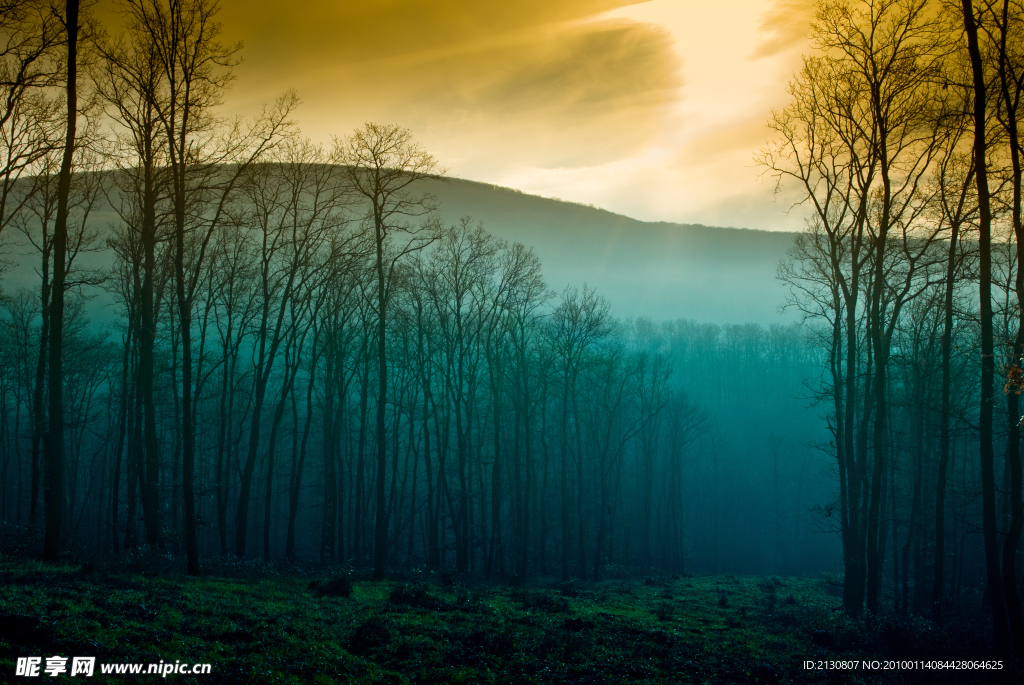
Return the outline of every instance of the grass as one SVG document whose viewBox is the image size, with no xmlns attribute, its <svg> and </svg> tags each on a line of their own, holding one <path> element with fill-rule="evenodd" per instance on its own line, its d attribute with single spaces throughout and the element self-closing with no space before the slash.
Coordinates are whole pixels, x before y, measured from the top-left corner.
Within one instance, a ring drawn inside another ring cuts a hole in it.
<svg viewBox="0 0 1024 685">
<path fill-rule="evenodd" d="M 957 623 L 959 633 L 919 620 L 883 619 L 869 626 L 839 613 L 825 580 L 710 576 L 617 580 L 583 584 L 540 583 L 530 587 L 457 583 L 446 587 L 429 572 L 411 581 L 332 580 L 326 575 L 267 573 L 248 578 L 164 576 L 107 572 L 79 566 L 51 566 L 25 561 L 0 561 L 0 681 L 33 681 L 13 678 L 17 656 L 96 656 L 98 662 L 181 662 L 213 664 L 209 676 L 168 675 L 172 682 L 233 683 L 744 683 L 921 682 L 922 672 L 807 671 L 804 660 L 984 658 L 983 637 L 975 628 Z M 991 682 L 977 673 L 936 672 L 934 682 Z M 91 682 L 154 682 L 157 676 L 102 676 L 98 670 Z"/>
</svg>

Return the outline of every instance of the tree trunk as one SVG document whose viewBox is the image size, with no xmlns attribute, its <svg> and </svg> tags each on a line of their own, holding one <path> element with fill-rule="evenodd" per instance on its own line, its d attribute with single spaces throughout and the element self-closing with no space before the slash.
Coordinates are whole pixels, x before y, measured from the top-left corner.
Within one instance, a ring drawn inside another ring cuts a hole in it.
<svg viewBox="0 0 1024 685">
<path fill-rule="evenodd" d="M 376 473 L 376 514 L 374 544 L 374 579 L 381 579 L 385 576 L 388 560 L 388 526 L 385 483 L 386 467 L 386 407 L 388 382 L 386 348 L 386 311 L 387 299 L 383 259 L 384 237 L 384 228 L 380 217 L 376 215 L 376 259 L 378 324 L 377 328 L 378 394 L 376 412 Z"/>
<path fill-rule="evenodd" d="M 144 162 L 143 221 L 141 234 L 144 256 L 143 272 L 139 305 L 139 355 L 138 376 L 142 402 L 146 468 L 143 483 L 143 511 L 148 545 L 155 547 L 161 545 L 161 532 L 159 518 L 159 460 L 154 395 L 154 349 L 156 329 L 154 295 L 156 228 L 156 194 L 152 155 L 148 155 Z"/>
<path fill-rule="evenodd" d="M 79 0 L 66 0 L 65 24 L 67 33 L 66 132 L 63 154 L 58 183 L 58 202 L 53 241 L 53 285 L 50 314 L 48 397 L 49 415 L 45 454 L 45 478 L 44 501 L 46 510 L 43 555 L 44 561 L 56 562 L 60 559 L 64 501 L 63 478 L 64 463 L 63 456 L 64 424 L 63 401 L 63 358 L 64 304 L 66 284 L 66 267 L 68 208 L 77 119 L 77 65 L 79 9 Z"/>
<path fill-rule="evenodd" d="M 1008 430 L 1006 455 L 1010 481 L 1010 524 L 1003 551 L 1002 570 L 1009 624 L 1015 655 L 1024 655 L 1024 621 L 1017 582 L 1016 560 L 1021 534 L 1024 529 L 1024 499 L 1020 445 L 1020 426 L 1019 397 L 1022 387 L 1019 383 L 1016 388 L 1007 386 Z M 1018 124 L 1021 90 L 1015 83 L 1015 92 L 1011 93 L 1007 69 L 1007 35 L 1010 31 L 1009 0 L 1004 0 L 1002 10 L 999 53 L 999 70 L 1002 99 L 1008 115 L 1003 118 L 1008 136 L 1012 173 L 1011 179 L 1012 193 L 1011 213 L 1015 239 L 1016 257 L 1015 292 L 1018 304 L 1017 336 L 1013 344 L 1011 366 L 1019 371 L 1024 360 L 1024 268 L 1024 227 L 1021 216 L 1022 184 L 1021 151 Z"/>
<path fill-rule="evenodd" d="M 942 366 L 940 420 L 940 454 L 936 487 L 934 579 L 931 597 L 932 613 L 937 620 L 941 618 L 944 581 L 945 543 L 945 511 L 947 480 L 950 451 L 950 420 L 951 368 L 954 284 L 956 255 L 959 223 L 953 223 L 948 247 L 943 308 L 943 332 L 941 342 Z"/>
<path fill-rule="evenodd" d="M 999 559 L 996 513 L 993 441 L 993 402 L 994 358 L 991 289 L 992 268 L 991 261 L 991 213 L 986 161 L 986 85 L 972 0 L 961 0 L 974 86 L 974 160 L 979 207 L 979 297 L 981 312 L 981 378 L 979 419 L 980 437 L 980 458 L 984 547 L 987 573 L 987 593 L 993 618 L 993 639 L 995 656 L 1005 658 L 1009 653 L 1009 627 Z"/>
</svg>

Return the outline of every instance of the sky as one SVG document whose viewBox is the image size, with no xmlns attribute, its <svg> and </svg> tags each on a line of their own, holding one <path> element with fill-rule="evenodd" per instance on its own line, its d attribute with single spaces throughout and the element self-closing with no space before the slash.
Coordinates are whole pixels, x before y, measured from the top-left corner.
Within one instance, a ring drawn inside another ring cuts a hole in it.
<svg viewBox="0 0 1024 685">
<path fill-rule="evenodd" d="M 343 136 L 368 121 L 401 124 L 456 177 L 511 187 L 533 194 L 589 204 L 640 219 L 776 230 L 801 230 L 804 211 L 791 208 L 794 190 L 775 196 L 775 184 L 753 160 L 770 135 L 765 125 L 772 109 L 787 105 L 786 87 L 807 48 L 806 32 L 813 11 L 808 0 L 653 0 L 638 3 L 625 0 L 381 0 L 366 2 L 323 0 L 291 4 L 285 13 L 277 0 L 222 0 L 221 19 L 227 39 L 244 41 L 243 58 L 226 104 L 243 113 L 293 87 L 303 102 L 295 116 L 305 135 L 320 142 Z"/>
</svg>

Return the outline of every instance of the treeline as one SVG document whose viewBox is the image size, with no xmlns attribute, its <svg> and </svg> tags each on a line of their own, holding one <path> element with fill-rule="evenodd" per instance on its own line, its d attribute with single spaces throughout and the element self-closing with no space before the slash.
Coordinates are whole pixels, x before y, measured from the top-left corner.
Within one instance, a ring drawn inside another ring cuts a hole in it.
<svg viewBox="0 0 1024 685">
<path fill-rule="evenodd" d="M 239 49 L 221 42 L 214 3 L 134 1 L 122 5 L 123 32 L 111 36 L 74 8 L 36 0 L 17 3 L 4 16 L 4 151 L 2 225 L 8 259 L 33 262 L 35 286 L 5 290 L 0 383 L 0 470 L 4 547 L 50 558 L 141 548 L 185 555 L 191 574 L 209 554 L 319 560 L 388 570 L 424 567 L 523 577 L 540 574 L 587 578 L 655 569 L 819 573 L 835 559 L 809 511 L 830 488 L 812 451 L 793 436 L 821 428 L 797 399 L 819 356 L 794 328 L 615 321 L 604 298 L 585 286 L 551 291 L 530 248 L 495 239 L 469 218 L 446 228 L 420 181 L 445 172 L 401 127 L 369 124 L 326 149 L 301 138 L 289 119 L 298 99 L 290 92 L 249 122 L 216 116 Z M 103 287 L 116 310 L 86 317 L 86 303 Z"/>
<path fill-rule="evenodd" d="M 759 159 L 782 183 L 798 188 L 812 216 L 780 274 L 793 286 L 793 301 L 816 331 L 826 359 L 816 393 L 828 416 L 839 486 L 835 515 L 841 527 L 845 573 L 843 606 L 852 613 L 881 611 L 887 607 L 941 618 L 947 599 L 961 588 L 961 546 L 981 543 L 976 558 L 984 561 L 985 597 L 993 617 L 996 652 L 1024 651 L 1019 540 L 1024 523 L 1020 460 L 1021 362 L 1024 349 L 1024 231 L 1021 221 L 1021 97 L 1024 92 L 1024 6 L 1013 0 L 945 4 L 926 0 L 848 1 L 819 3 L 810 34 L 813 50 L 791 83 L 792 103 L 769 120 L 776 138 Z"/>
<path fill-rule="evenodd" d="M 614 321 L 596 292 L 571 288 L 556 296 L 545 286 L 536 257 L 525 246 L 504 244 L 469 221 L 443 230 L 433 245 L 396 263 L 389 305 L 384 479 L 376 474 L 378 365 L 373 260 L 368 250 L 340 251 L 337 245 L 357 239 L 340 224 L 299 222 L 282 210 L 272 222 L 252 220 L 253 197 L 240 193 L 238 222 L 226 222 L 210 240 L 208 270 L 196 292 L 194 324 L 197 548 L 201 555 L 230 554 L 373 565 L 378 483 L 383 483 L 388 523 L 386 568 L 453 568 L 507 576 L 562 573 L 588 578 L 646 570 L 818 572 L 832 562 L 809 510 L 829 489 L 812 451 L 785 439 L 799 405 L 799 381 L 818 361 L 796 328 Z M 65 540 L 74 553 L 115 552 L 147 544 L 171 552 L 184 549 L 180 336 L 167 271 L 156 278 L 153 399 L 153 452 L 148 451 L 139 359 L 138 271 L 119 231 L 110 239 L 115 265 L 104 285 L 120 298 L 116 338 L 89 326 L 79 305 L 69 312 L 64 366 L 65 452 Z M 39 294 L 22 290 L 10 296 L 5 324 L 3 456 L 5 535 L 17 542 L 42 514 L 32 430 L 33 390 L 39 379 Z M 296 171 L 281 163 L 258 167 L 259 177 L 288 178 Z M 722 424 L 729 407 L 742 406 L 753 413 Z M 341 167 L 315 166 L 312 170 L 344 179 Z"/>
</svg>

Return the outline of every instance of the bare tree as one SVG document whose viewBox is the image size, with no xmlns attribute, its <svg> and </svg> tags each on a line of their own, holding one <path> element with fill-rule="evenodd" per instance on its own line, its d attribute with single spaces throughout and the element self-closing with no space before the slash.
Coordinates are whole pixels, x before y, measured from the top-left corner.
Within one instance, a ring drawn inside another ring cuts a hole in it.
<svg viewBox="0 0 1024 685">
<path fill-rule="evenodd" d="M 59 49 L 66 42 L 61 17 L 50 2 L 43 0 L 14 0 L 4 4 L 0 17 L 0 237 L 14 213 L 10 204 L 19 179 L 36 171 L 36 165 L 51 151 L 60 148 L 60 139 L 64 122 L 59 98 L 53 97 L 49 87 L 59 87 L 61 79 Z"/>
<path fill-rule="evenodd" d="M 470 504 L 473 488 L 470 473 L 471 438 L 474 409 L 474 396 L 481 340 L 493 311 L 487 302 L 489 282 L 496 265 L 495 260 L 501 245 L 468 217 L 464 217 L 458 226 L 446 230 L 434 252 L 431 264 L 433 275 L 428 286 L 435 315 L 443 357 L 444 395 L 454 413 L 458 486 L 459 490 L 458 510 L 455 515 L 456 567 L 459 572 L 467 572 L 470 562 Z"/>
<path fill-rule="evenodd" d="M 61 21 L 64 27 L 67 52 L 65 71 L 66 132 L 58 182 L 57 203 L 53 237 L 53 278 L 50 311 L 50 327 L 48 385 L 48 428 L 45 452 L 45 465 L 44 500 L 46 509 L 43 560 L 57 561 L 60 556 L 64 493 L 63 485 L 64 429 L 62 365 L 63 360 L 64 320 L 68 227 L 68 210 L 73 159 L 75 150 L 78 112 L 78 58 L 80 21 L 78 0 L 67 0 Z"/>
<path fill-rule="evenodd" d="M 1015 274 L 1013 288 L 1017 304 L 1016 334 L 1012 342 L 1008 342 L 1009 351 L 1007 367 L 1015 373 L 1020 371 L 1024 357 L 1024 224 L 1022 216 L 1022 181 L 1024 162 L 1020 128 L 1024 115 L 1024 19 L 1024 7 L 1019 1 L 1004 0 L 994 3 L 985 2 L 984 17 L 979 27 L 987 34 L 988 43 L 994 48 L 998 86 L 994 99 L 996 118 L 1005 137 L 1005 153 L 1009 158 L 1009 213 L 1014 239 Z M 1015 654 L 1024 654 L 1024 619 L 1017 582 L 1016 558 L 1024 523 L 1024 487 L 1020 448 L 1020 385 L 1013 387 L 1015 380 L 1011 379 L 1006 388 L 1008 433 L 1006 455 L 1010 497 L 1010 524 L 1003 549 L 1001 570 L 1006 598 L 1009 625 Z"/>
<path fill-rule="evenodd" d="M 226 207 L 242 173 L 289 130 L 289 115 L 298 102 L 294 93 L 288 93 L 248 125 L 238 121 L 226 125 L 214 115 L 230 80 L 240 46 L 220 43 L 222 27 L 215 19 L 220 6 L 207 0 L 165 3 L 161 0 L 129 0 L 124 10 L 142 43 L 152 44 L 159 69 L 163 98 L 156 108 L 168 161 L 173 232 L 174 278 L 181 351 L 182 488 L 185 536 L 189 574 L 199 574 L 198 550 L 196 536 L 195 481 L 197 386 L 193 355 L 193 308 L 203 277 L 208 248 L 216 227 L 225 219 Z"/>
<path fill-rule="evenodd" d="M 941 88 L 943 59 L 950 53 L 942 23 L 929 11 L 927 0 L 889 0 L 879 3 L 844 1 L 819 3 L 813 33 L 817 57 L 807 59 L 793 87 L 794 105 L 773 117 L 771 125 L 779 134 L 779 144 L 764 151 L 761 161 L 778 176 L 798 179 L 815 211 L 811 231 L 825 240 L 805 241 L 798 249 L 812 247 L 820 264 L 805 271 L 812 281 L 823 277 L 825 307 L 832 310 L 831 367 L 837 438 L 847 579 L 843 606 L 858 613 L 864 595 L 870 612 L 877 612 L 884 550 L 882 515 L 888 454 L 887 373 L 892 335 L 902 307 L 926 288 L 935 264 L 930 248 L 940 231 L 923 220 L 930 198 L 925 187 L 943 135 L 947 91 Z M 856 336 L 859 312 L 865 314 L 868 359 L 872 372 L 860 419 L 865 449 L 859 449 L 854 440 L 856 355 L 861 345 Z M 869 418 L 873 419 L 870 468 L 868 475 L 866 431 Z M 846 330 L 845 370 L 838 355 L 843 324 Z M 845 385 L 845 398 L 838 392 Z"/>
<path fill-rule="evenodd" d="M 248 512 L 251 485 L 260 439 L 263 409 L 269 380 L 282 345 L 305 329 L 302 321 L 289 316 L 300 305 L 310 299 L 324 277 L 323 269 L 339 264 L 326 258 L 325 249 L 345 250 L 345 243 L 337 235 L 345 223 L 341 214 L 347 199 L 337 171 L 328 164 L 323 149 L 304 140 L 285 144 L 265 162 L 251 167 L 241 183 L 239 223 L 254 234 L 255 254 L 258 264 L 256 302 L 255 372 L 248 452 L 243 470 L 236 520 L 236 555 L 245 556 Z M 283 411 L 284 393 L 279 404 L 279 414 Z M 264 554 L 270 554 L 267 541 Z"/>
<path fill-rule="evenodd" d="M 161 115 L 170 104 L 156 43 L 152 41 L 138 17 L 131 17 L 127 32 L 112 40 L 105 37 L 98 41 L 103 58 L 97 81 L 99 91 L 119 126 L 116 157 L 122 172 L 117 176 L 120 203 L 118 210 L 123 224 L 137 239 L 141 247 L 140 263 L 133 267 L 142 274 L 137 296 L 138 315 L 135 320 L 138 349 L 137 385 L 141 401 L 145 457 L 145 467 L 141 472 L 143 497 L 142 501 L 147 543 L 153 546 L 160 544 L 159 452 L 154 399 L 154 351 L 157 323 L 157 304 L 155 294 L 160 274 L 156 255 L 158 244 L 169 237 L 159 235 L 158 204 L 167 193 L 167 177 L 162 172 L 167 160 L 166 138 L 161 134 Z"/>
<path fill-rule="evenodd" d="M 386 337 L 389 303 L 395 289 L 396 266 L 404 257 L 425 247 L 438 237 L 438 224 L 434 213 L 438 205 L 432 195 L 421 190 L 418 181 L 443 175 L 445 171 L 430 154 L 413 141 L 411 132 L 398 126 L 369 123 L 337 144 L 336 159 L 345 169 L 353 189 L 366 203 L 363 228 L 372 245 L 376 286 L 378 389 L 376 414 L 376 506 L 374 568 L 374 578 L 382 578 L 388 565 L 388 525 L 385 487 L 386 465 L 386 413 L 388 374 Z"/>
<path fill-rule="evenodd" d="M 550 319 L 550 343 L 555 353 L 561 385 L 560 440 L 560 492 L 562 539 L 561 572 L 563 580 L 569 580 L 570 515 L 569 511 L 570 499 L 568 473 L 570 458 L 570 406 L 577 410 L 578 404 L 574 402 L 576 386 L 584 356 L 599 340 L 610 333 L 614 325 L 609 316 L 609 306 L 606 300 L 598 295 L 594 289 L 585 286 L 582 292 L 572 286 L 565 290 Z M 582 488 L 582 456 L 577 449 L 578 477 Z M 578 549 L 581 572 L 585 568 L 584 549 Z M 578 431 L 578 415 L 575 422 Z"/>
<path fill-rule="evenodd" d="M 962 12 L 973 79 L 974 158 L 975 178 L 979 209 L 979 290 L 981 329 L 981 388 L 979 417 L 983 528 L 983 534 L 990 606 L 993 616 L 993 631 L 994 649 L 997 656 L 1008 656 L 1010 645 L 1009 627 L 999 562 L 996 519 L 993 435 L 993 410 L 994 350 L 992 321 L 993 317 L 991 292 L 992 278 L 991 246 L 992 216 L 986 149 L 988 142 L 987 130 L 988 98 L 985 68 L 982 59 L 978 33 L 978 22 L 972 0 L 963 0 Z"/>
</svg>

